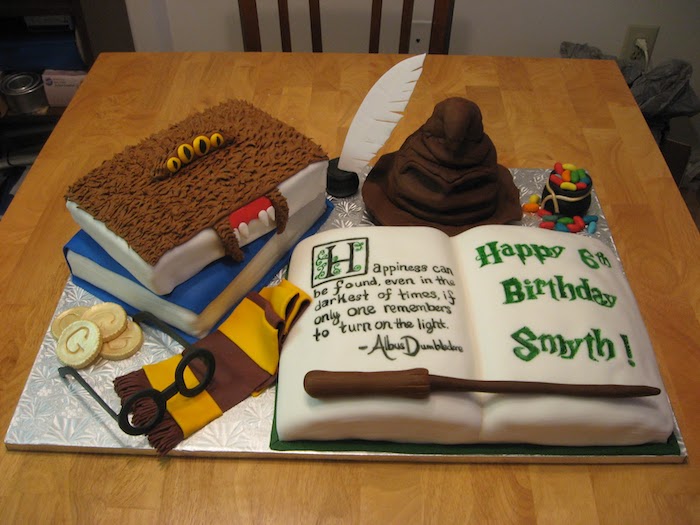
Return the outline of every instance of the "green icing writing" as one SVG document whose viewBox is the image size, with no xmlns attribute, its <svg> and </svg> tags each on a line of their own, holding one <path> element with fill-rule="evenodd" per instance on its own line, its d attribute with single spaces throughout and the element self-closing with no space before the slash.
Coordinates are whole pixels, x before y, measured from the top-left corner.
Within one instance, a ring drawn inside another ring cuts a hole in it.
<svg viewBox="0 0 700 525">
<path fill-rule="evenodd" d="M 549 246 L 531 243 L 532 244 L 519 244 L 498 243 L 498 241 L 492 241 L 476 248 L 477 255 L 476 260 L 480 262 L 480 268 L 490 264 L 499 264 L 504 262 L 504 258 L 517 257 L 524 265 L 527 264 L 529 259 L 533 258 L 543 264 L 548 259 L 557 259 L 563 252 L 565 247 L 559 246 Z"/>
<path fill-rule="evenodd" d="M 501 281 L 504 293 L 505 304 L 515 304 L 530 300 L 535 300 L 545 297 L 550 297 L 556 301 L 565 300 L 573 301 L 578 300 L 590 301 L 607 308 L 613 308 L 617 300 L 616 296 L 604 292 L 598 288 L 590 286 L 588 279 L 580 278 L 572 283 L 565 281 L 563 276 L 556 275 L 551 279 L 526 279 L 522 280 L 514 277 Z"/>
<path fill-rule="evenodd" d="M 578 252 L 579 256 L 584 263 L 588 266 L 593 269 L 597 269 L 601 266 L 611 267 L 611 264 L 608 258 L 601 252 L 593 254 L 587 249 L 579 249 Z"/>
<path fill-rule="evenodd" d="M 312 278 L 312 288 L 329 281 L 351 275 L 361 275 L 367 273 L 368 249 L 368 238 L 357 238 L 343 240 L 318 246 L 314 246 L 312 254 L 313 273 Z"/>
<path fill-rule="evenodd" d="M 520 345 L 513 348 L 514 354 L 523 361 L 528 362 L 543 354 L 558 357 L 563 359 L 572 360 L 578 355 L 585 355 L 594 362 L 609 361 L 617 356 L 614 342 L 609 338 L 603 336 L 601 329 L 591 328 L 584 337 L 574 338 L 567 338 L 560 334 L 537 334 L 526 325 L 511 334 L 511 338 Z M 620 336 L 623 341 L 630 366 L 635 366 L 632 356 L 632 352 L 627 336 L 621 334 Z"/>
<path fill-rule="evenodd" d="M 629 342 L 628 336 L 623 334 L 620 334 L 620 336 L 623 341 L 628 359 L 628 364 L 631 364 L 629 365 L 635 368 L 636 364 L 633 359 L 631 348 Z"/>
</svg>

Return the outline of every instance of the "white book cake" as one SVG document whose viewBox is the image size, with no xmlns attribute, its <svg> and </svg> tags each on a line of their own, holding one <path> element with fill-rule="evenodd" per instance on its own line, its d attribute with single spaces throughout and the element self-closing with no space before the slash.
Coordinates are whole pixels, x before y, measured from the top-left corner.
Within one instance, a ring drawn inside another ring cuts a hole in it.
<svg viewBox="0 0 700 525">
<path fill-rule="evenodd" d="M 68 200 L 66 206 L 76 223 L 116 261 L 125 268 L 145 287 L 157 296 L 171 293 L 175 287 L 194 276 L 210 263 L 224 257 L 225 249 L 220 237 L 213 228 L 203 229 L 191 238 L 169 250 L 154 264 L 145 261 L 137 251 L 132 248 L 126 240 L 115 233 L 103 222 L 96 219 L 75 202 Z M 286 200 L 289 210 L 289 223 L 293 222 L 296 229 L 305 224 L 306 230 L 322 214 L 325 207 L 325 186 L 328 161 L 312 164 L 278 186 L 277 190 Z M 267 207 L 250 219 L 237 225 L 234 232 L 241 248 L 251 243 L 275 229 L 275 214 L 273 208 Z M 285 241 L 298 233 L 286 234 Z"/>
<path fill-rule="evenodd" d="M 190 278 L 179 284 L 168 295 L 158 295 L 143 285 L 92 238 L 82 231 L 75 235 L 64 248 L 65 257 L 75 283 L 103 300 L 121 302 L 129 312 L 146 311 L 152 312 L 160 319 L 196 339 L 203 337 L 250 291 L 268 283 L 287 264 L 289 251 L 301 238 L 316 232 L 327 219 L 332 209 L 323 195 L 291 216 L 284 231 L 280 235 L 272 231 L 242 247 L 244 257 L 242 261 L 236 262 L 227 257 L 217 258 Z"/>
<path fill-rule="evenodd" d="M 376 227 L 333 230 L 312 236 L 296 246 L 287 278 L 313 297 L 312 304 L 290 333 L 281 356 L 277 391 L 276 426 L 280 441 L 353 439 L 435 444 L 514 443 L 576 446 L 666 443 L 674 428 L 673 414 L 641 314 L 615 254 L 602 243 L 589 237 L 516 226 L 480 226 L 451 238 L 431 227 Z M 303 386 L 309 372 L 394 372 L 424 368 L 432 375 L 468 380 L 585 385 L 593 389 L 643 387 L 658 394 L 633 397 L 584 397 L 576 395 L 533 393 L 517 394 L 438 391 L 416 400 L 388 393 L 373 395 L 347 393 L 333 397 L 311 396 Z"/>
<path fill-rule="evenodd" d="M 227 255 L 238 262 L 243 259 L 242 248 L 273 230 L 282 235 L 288 223 L 301 213 L 311 220 L 296 219 L 309 227 L 324 211 L 328 159 L 321 147 L 292 127 L 244 101 L 231 100 L 197 113 L 124 149 L 75 182 L 66 193 L 67 208 L 78 225 L 141 284 L 156 295 L 165 295 L 215 261 Z"/>
</svg>

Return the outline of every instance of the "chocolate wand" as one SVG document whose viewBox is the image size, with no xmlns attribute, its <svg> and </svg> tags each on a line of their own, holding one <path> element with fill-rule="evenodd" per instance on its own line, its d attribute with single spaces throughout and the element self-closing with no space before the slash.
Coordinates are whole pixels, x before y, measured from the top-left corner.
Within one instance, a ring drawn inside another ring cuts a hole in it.
<svg viewBox="0 0 700 525">
<path fill-rule="evenodd" d="M 399 371 L 369 372 L 339 372 L 315 370 L 307 373 L 304 380 L 304 388 L 311 397 L 320 398 L 354 397 L 359 396 L 392 396 L 412 398 L 424 398 L 429 396 L 431 392 L 483 392 L 487 393 L 556 395 L 599 398 L 618 398 L 654 396 L 660 394 L 660 389 L 642 385 L 593 384 L 573 384 L 519 381 L 489 381 L 453 378 L 429 374 L 428 370 L 423 368 Z"/>
</svg>

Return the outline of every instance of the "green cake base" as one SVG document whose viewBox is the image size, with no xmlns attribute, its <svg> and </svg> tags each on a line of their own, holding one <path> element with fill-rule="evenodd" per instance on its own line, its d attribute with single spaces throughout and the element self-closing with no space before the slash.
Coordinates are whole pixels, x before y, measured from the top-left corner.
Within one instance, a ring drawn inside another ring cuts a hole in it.
<svg viewBox="0 0 700 525">
<path fill-rule="evenodd" d="M 364 453 L 369 460 L 376 454 L 404 455 L 407 461 L 413 457 L 434 456 L 437 462 L 439 456 L 460 456 L 465 463 L 470 456 L 476 458 L 491 457 L 495 459 L 504 457 L 512 459 L 515 463 L 518 458 L 534 460 L 540 457 L 553 459 L 558 458 L 564 462 L 568 458 L 575 462 L 589 462 L 593 463 L 606 462 L 614 463 L 616 458 L 621 462 L 654 462 L 650 458 L 656 458 L 660 462 L 677 463 L 684 462 L 686 457 L 675 434 L 671 435 L 666 443 L 654 443 L 630 446 L 553 446 L 518 444 L 474 444 L 452 445 L 400 443 L 377 441 L 350 440 L 338 441 L 280 441 L 275 422 L 273 418 L 270 446 L 271 450 L 283 452 L 325 452 L 332 456 L 339 453 Z"/>
</svg>

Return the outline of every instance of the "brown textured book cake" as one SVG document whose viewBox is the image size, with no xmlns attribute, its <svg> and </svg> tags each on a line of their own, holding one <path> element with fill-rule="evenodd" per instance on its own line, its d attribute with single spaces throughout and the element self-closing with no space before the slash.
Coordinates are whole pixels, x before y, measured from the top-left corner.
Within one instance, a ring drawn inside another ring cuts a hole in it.
<svg viewBox="0 0 700 525">
<path fill-rule="evenodd" d="M 232 100 L 198 113 L 125 149 L 80 179 L 67 190 L 68 208 L 80 226 L 115 259 L 147 287 L 158 294 L 164 294 L 207 264 L 225 255 L 240 259 L 240 247 L 274 229 L 281 234 L 292 214 L 323 198 L 327 157 L 321 147 L 295 129 L 244 101 Z"/>
</svg>

